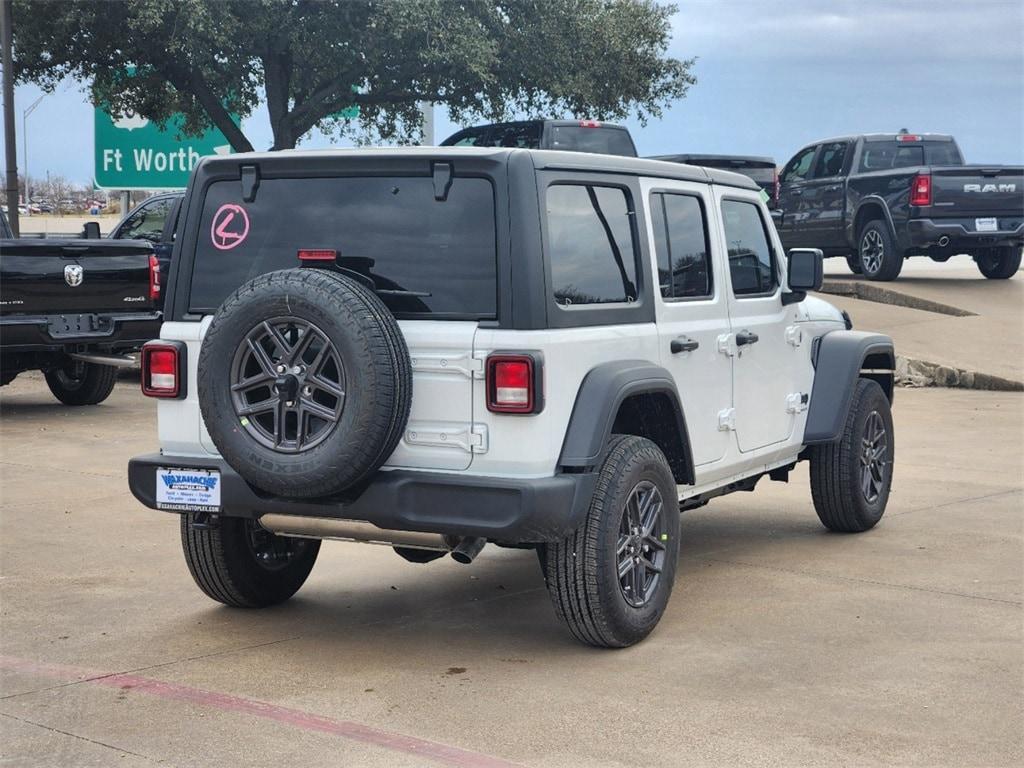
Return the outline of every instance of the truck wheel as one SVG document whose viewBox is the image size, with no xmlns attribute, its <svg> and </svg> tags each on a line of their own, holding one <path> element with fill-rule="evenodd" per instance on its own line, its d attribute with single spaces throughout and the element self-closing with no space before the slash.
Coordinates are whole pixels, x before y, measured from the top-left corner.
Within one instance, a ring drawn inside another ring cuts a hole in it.
<svg viewBox="0 0 1024 768">
<path fill-rule="evenodd" d="M 1007 279 L 1013 276 L 1019 270 L 1024 252 L 1020 247 L 999 247 L 982 250 L 973 255 L 980 273 L 989 279 Z"/>
<path fill-rule="evenodd" d="M 576 532 L 565 539 L 540 549 L 548 590 L 557 614 L 580 642 L 601 647 L 625 647 L 640 641 L 654 629 L 664 612 L 673 587 L 678 556 L 679 514 L 675 481 L 663 452 L 651 441 L 636 436 L 614 436 L 609 445 L 586 518 Z"/>
<path fill-rule="evenodd" d="M 316 560 L 320 547 L 320 540 L 278 536 L 265 530 L 254 520 L 232 517 L 221 517 L 214 522 L 200 522 L 195 512 L 181 515 L 181 534 L 183 551 L 191 574 L 201 590 L 212 599 L 232 607 L 259 608 L 281 603 L 291 597 L 305 582 Z"/>
<path fill-rule="evenodd" d="M 885 510 L 892 482 L 894 451 L 894 432 L 889 400 L 877 382 L 861 378 L 857 382 L 848 416 L 842 434 L 834 443 L 812 446 L 810 453 L 810 478 L 814 507 L 823 525 L 832 532 L 863 532 L 873 527 L 881 518 Z"/>
<path fill-rule="evenodd" d="M 868 279 L 878 281 L 890 281 L 897 278 L 903 266 L 903 258 L 897 251 L 887 225 L 883 220 L 874 220 L 868 222 L 861 230 L 858 239 L 858 253 L 862 274 Z"/>
<path fill-rule="evenodd" d="M 268 273 L 245 284 L 219 308 L 203 342 L 198 363 L 198 390 L 201 413 L 213 441 L 228 464 L 254 487 L 284 497 L 318 497 L 337 493 L 362 481 L 388 459 L 404 432 L 410 408 L 412 388 L 411 360 L 396 321 L 373 292 L 343 275 L 312 269 L 294 269 Z"/>
<path fill-rule="evenodd" d="M 76 361 L 68 358 L 57 368 L 45 371 L 44 376 L 49 388 L 56 398 L 65 404 L 74 406 L 98 404 L 108 398 L 116 385 L 117 371 L 116 367 Z"/>
<path fill-rule="evenodd" d="M 863 272 L 860 260 L 859 254 L 850 254 L 845 257 L 850 271 L 854 274 L 859 275 Z"/>
</svg>

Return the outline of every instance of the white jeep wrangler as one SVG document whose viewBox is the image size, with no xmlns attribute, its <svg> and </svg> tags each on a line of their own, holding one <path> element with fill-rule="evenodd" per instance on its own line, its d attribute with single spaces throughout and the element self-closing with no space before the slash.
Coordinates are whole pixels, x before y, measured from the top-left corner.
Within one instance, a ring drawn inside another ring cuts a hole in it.
<svg viewBox="0 0 1024 768">
<path fill-rule="evenodd" d="M 861 532 L 877 524 L 887 504 L 893 468 L 893 345 L 885 336 L 855 332 L 838 309 L 805 293 L 821 286 L 821 252 L 805 249 L 784 254 L 756 184 L 741 175 L 641 159 L 517 149 L 424 148 L 235 155 L 204 160 L 192 175 L 172 259 L 162 336 L 143 351 L 143 391 L 159 400 L 160 453 L 134 458 L 128 467 L 131 490 L 145 506 L 180 513 L 184 554 L 197 584 L 208 596 L 231 606 L 261 607 L 289 599 L 308 577 L 323 538 L 385 543 L 409 560 L 425 563 L 446 553 L 469 563 L 486 543 L 537 549 L 555 610 L 579 641 L 599 646 L 630 646 L 650 633 L 667 607 L 678 559 L 679 512 L 731 491 L 750 490 L 764 475 L 783 482 L 798 461 L 809 459 L 813 504 L 823 524 L 833 531 Z"/>
</svg>

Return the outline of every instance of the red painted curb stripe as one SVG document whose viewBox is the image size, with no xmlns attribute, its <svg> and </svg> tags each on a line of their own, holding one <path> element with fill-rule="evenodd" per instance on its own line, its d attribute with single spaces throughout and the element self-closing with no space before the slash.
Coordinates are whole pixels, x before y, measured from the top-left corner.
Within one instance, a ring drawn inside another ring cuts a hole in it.
<svg viewBox="0 0 1024 768">
<path fill-rule="evenodd" d="M 73 683 L 88 683 L 112 688 L 137 690 L 157 697 L 230 712 L 242 713 L 281 723 L 305 730 L 326 733 L 463 768 L 515 768 L 515 763 L 452 746 L 387 731 L 352 721 L 337 720 L 296 709 L 274 705 L 260 701 L 129 674 L 104 674 L 75 667 L 35 661 L 0 655 L 0 668 L 8 670 L 60 679 Z"/>
</svg>

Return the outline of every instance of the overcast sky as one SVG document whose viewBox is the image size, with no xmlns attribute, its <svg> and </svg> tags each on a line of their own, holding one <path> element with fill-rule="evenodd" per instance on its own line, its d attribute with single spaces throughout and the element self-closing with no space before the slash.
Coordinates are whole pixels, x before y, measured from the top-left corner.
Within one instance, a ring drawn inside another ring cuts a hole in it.
<svg viewBox="0 0 1024 768">
<path fill-rule="evenodd" d="M 781 165 L 805 143 L 834 135 L 876 131 L 942 132 L 955 134 L 968 162 L 1024 164 L 1024 3 L 1020 0 L 820 0 L 679 0 L 670 54 L 682 58 L 698 57 L 694 71 L 698 81 L 687 97 L 645 127 L 627 120 L 641 154 L 700 152 L 770 155 Z M 84 183 L 93 177 L 92 110 L 79 83 L 67 83 L 43 100 L 28 120 L 29 170 L 34 178 L 50 171 Z M 271 136 L 265 112 L 258 111 L 242 126 L 258 150 L 271 146 Z M 21 112 L 42 93 L 31 85 L 16 89 L 19 171 L 24 171 Z M 437 109 L 437 141 L 457 129 Z M 328 146 L 328 140 L 313 135 L 302 146 Z"/>
</svg>

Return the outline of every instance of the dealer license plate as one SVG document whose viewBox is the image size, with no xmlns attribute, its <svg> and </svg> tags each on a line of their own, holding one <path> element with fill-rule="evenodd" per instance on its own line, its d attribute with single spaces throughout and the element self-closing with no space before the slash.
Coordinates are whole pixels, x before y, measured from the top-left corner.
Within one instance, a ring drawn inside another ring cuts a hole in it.
<svg viewBox="0 0 1024 768">
<path fill-rule="evenodd" d="M 185 511 L 219 511 L 221 506 L 221 479 L 219 471 L 181 468 L 157 468 L 156 473 L 156 505 L 158 509 Z"/>
<path fill-rule="evenodd" d="M 987 218 L 976 218 L 975 223 L 977 232 L 993 232 L 998 231 L 998 223 L 997 219 L 993 217 Z"/>
</svg>

